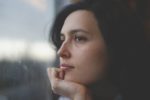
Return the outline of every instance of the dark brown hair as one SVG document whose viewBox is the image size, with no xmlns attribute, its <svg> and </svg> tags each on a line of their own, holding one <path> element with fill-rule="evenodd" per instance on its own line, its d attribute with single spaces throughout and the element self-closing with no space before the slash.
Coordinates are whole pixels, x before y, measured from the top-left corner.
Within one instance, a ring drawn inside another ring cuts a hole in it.
<svg viewBox="0 0 150 100">
<path fill-rule="evenodd" d="M 143 26 L 136 15 L 132 15 L 125 5 L 122 4 L 118 2 L 109 0 L 97 0 L 97 2 L 81 2 L 74 4 L 72 4 L 66 7 L 57 15 L 55 20 L 54 21 L 50 34 L 50 39 L 54 44 L 57 48 L 57 50 L 59 49 L 61 45 L 60 36 L 60 32 L 65 20 L 69 14 L 70 14 L 75 11 L 80 10 L 86 10 L 90 11 L 94 14 L 97 21 L 100 29 L 102 32 L 103 37 L 107 45 L 109 57 L 110 57 L 110 64 L 109 68 L 108 77 L 109 81 L 115 86 L 117 87 L 124 99 L 128 99 L 132 92 L 130 94 L 130 87 L 132 83 L 135 83 L 139 80 L 132 80 L 132 75 L 133 73 L 138 74 L 139 69 L 141 65 L 145 66 L 145 60 L 140 58 L 146 57 L 144 56 L 146 55 L 142 52 L 145 52 L 145 40 L 143 32 L 144 32 Z M 98 100 L 101 98 L 96 97 L 96 100 Z M 137 71 L 134 70 L 137 69 Z M 96 91 L 98 94 L 97 90 Z"/>
</svg>

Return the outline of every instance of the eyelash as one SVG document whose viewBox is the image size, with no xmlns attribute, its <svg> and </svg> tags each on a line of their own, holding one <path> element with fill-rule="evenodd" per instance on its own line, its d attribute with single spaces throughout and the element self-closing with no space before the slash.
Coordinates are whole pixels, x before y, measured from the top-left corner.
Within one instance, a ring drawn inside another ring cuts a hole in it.
<svg viewBox="0 0 150 100">
<path fill-rule="evenodd" d="M 77 42 L 86 42 L 87 40 L 87 38 L 83 36 L 74 35 L 73 38 L 74 41 Z M 65 37 L 63 36 L 62 37 L 61 35 L 60 40 L 62 44 L 65 40 Z"/>
<path fill-rule="evenodd" d="M 75 35 L 74 38 L 75 41 L 78 42 L 83 42 L 87 41 L 87 38 L 83 36 L 79 36 Z"/>
</svg>

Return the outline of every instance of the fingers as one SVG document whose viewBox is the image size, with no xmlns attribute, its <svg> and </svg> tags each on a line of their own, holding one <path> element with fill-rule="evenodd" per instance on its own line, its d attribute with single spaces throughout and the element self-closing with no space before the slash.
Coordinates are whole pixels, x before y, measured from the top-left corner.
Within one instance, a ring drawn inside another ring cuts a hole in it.
<svg viewBox="0 0 150 100">
<path fill-rule="evenodd" d="M 47 70 L 50 81 L 53 92 L 58 94 L 58 93 L 60 90 L 59 89 L 61 81 L 64 79 L 64 74 L 65 74 L 63 70 L 59 68 L 48 68 Z"/>
<path fill-rule="evenodd" d="M 63 69 L 57 68 L 48 68 L 47 70 L 49 78 L 51 79 L 52 78 L 53 79 L 54 78 L 63 80 L 64 79 L 65 71 Z"/>
<path fill-rule="evenodd" d="M 47 70 L 51 85 L 52 89 L 53 92 L 60 95 L 64 95 L 69 94 L 65 92 L 67 91 L 65 91 L 67 86 L 66 82 L 64 82 L 64 75 L 65 73 L 63 69 L 57 68 L 48 68 Z"/>
<path fill-rule="evenodd" d="M 80 90 L 83 90 L 83 87 L 85 87 L 80 84 L 73 82 L 65 80 L 64 79 L 65 72 L 64 69 L 56 68 L 48 68 L 47 70 L 51 85 L 52 89 L 52 91 L 56 94 L 71 98 L 75 97 L 76 94 L 80 94 L 78 93 L 82 91 Z M 78 98 L 77 100 L 79 100 Z M 82 98 L 81 100 L 83 100 Z"/>
</svg>

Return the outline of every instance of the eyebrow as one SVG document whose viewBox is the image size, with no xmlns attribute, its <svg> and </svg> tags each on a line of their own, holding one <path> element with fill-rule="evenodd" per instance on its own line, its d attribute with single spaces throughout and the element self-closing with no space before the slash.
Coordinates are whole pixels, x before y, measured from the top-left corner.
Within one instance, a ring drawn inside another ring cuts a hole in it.
<svg viewBox="0 0 150 100">
<path fill-rule="evenodd" d="M 88 31 L 81 29 L 75 29 L 71 30 L 67 33 L 71 33 L 71 35 L 77 33 L 78 32 L 89 33 Z M 63 35 L 65 34 L 61 33 L 59 34 Z"/>
</svg>

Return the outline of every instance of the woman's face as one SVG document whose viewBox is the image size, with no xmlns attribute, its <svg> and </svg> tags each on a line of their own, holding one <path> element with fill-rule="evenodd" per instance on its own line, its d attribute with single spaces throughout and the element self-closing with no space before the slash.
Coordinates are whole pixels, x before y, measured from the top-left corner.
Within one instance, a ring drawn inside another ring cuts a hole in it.
<svg viewBox="0 0 150 100">
<path fill-rule="evenodd" d="M 100 79 L 104 78 L 106 71 L 107 56 L 106 47 L 105 43 L 100 30 L 98 27 L 98 24 L 92 12 L 84 10 L 79 10 L 70 14 L 66 19 L 62 28 L 61 32 L 61 36 L 62 44 L 59 50 L 58 49 L 58 54 L 60 58 L 60 68 L 61 68 L 65 69 L 65 74 L 64 79 L 67 80 L 87 85 L 95 82 Z"/>
</svg>

